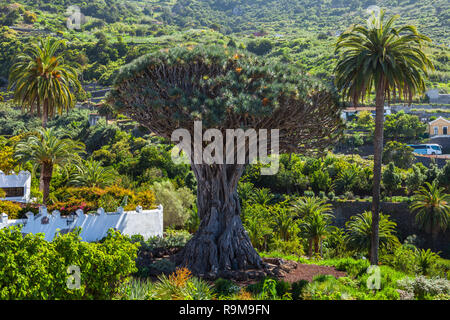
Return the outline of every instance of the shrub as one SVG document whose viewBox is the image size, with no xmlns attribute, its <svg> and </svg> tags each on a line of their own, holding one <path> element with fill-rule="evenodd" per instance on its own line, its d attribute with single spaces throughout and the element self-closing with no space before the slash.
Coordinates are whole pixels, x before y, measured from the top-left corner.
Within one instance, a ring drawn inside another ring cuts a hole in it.
<svg viewBox="0 0 450 320">
<path fill-rule="evenodd" d="M 303 291 L 305 288 L 309 283 L 307 280 L 299 280 L 299 281 L 292 283 L 292 299 L 295 300 L 303 300 L 302 295 Z"/>
<path fill-rule="evenodd" d="M 434 278 L 430 279 L 423 276 L 419 276 L 414 279 L 407 278 L 400 280 L 397 282 L 399 289 L 406 291 L 406 296 L 412 296 L 419 299 L 426 299 L 437 295 L 446 294 L 450 294 L 450 281 L 445 279 L 438 278 Z"/>
<path fill-rule="evenodd" d="M 63 215 L 72 213 L 81 208 L 84 212 L 95 211 L 101 206 L 107 212 L 114 212 L 119 206 L 123 206 L 125 210 L 134 210 L 139 205 L 143 207 L 143 209 L 152 209 L 155 205 L 155 197 L 152 190 L 146 190 L 136 193 L 134 191 L 124 188 L 116 186 L 105 187 L 107 188 L 89 187 L 84 187 L 76 188 L 72 187 L 60 190 L 52 194 L 59 200 L 48 206 L 49 211 L 55 210 L 59 210 Z"/>
<path fill-rule="evenodd" d="M 314 191 L 310 190 L 305 190 L 303 195 L 306 197 L 315 197 L 315 195 Z"/>
<path fill-rule="evenodd" d="M 401 183 L 402 181 L 401 176 L 398 172 L 398 169 L 395 167 L 393 162 L 389 162 L 387 168 L 383 171 L 382 176 L 382 182 L 385 188 L 386 188 L 387 194 L 391 195 L 395 192 L 401 187 Z"/>
<path fill-rule="evenodd" d="M 429 249 L 425 250 L 421 249 L 417 250 L 415 255 L 418 267 L 420 272 L 424 275 L 429 275 L 430 270 L 436 265 L 438 258 L 439 260 L 439 256 L 438 254 L 433 252 Z"/>
<path fill-rule="evenodd" d="M 304 255 L 304 250 L 302 245 L 300 239 L 297 238 L 292 240 L 286 241 L 284 241 L 280 239 L 275 239 L 273 243 L 270 245 L 270 249 L 276 250 L 277 251 L 285 255 L 294 255 L 299 257 Z"/>
<path fill-rule="evenodd" d="M 247 286 L 246 290 L 251 293 L 258 296 L 261 299 L 277 299 L 285 297 L 290 296 L 291 285 L 287 282 L 282 280 L 277 280 L 270 277 L 266 277 L 256 282 L 258 283 L 251 284 Z"/>
<path fill-rule="evenodd" d="M 141 279 L 137 279 L 133 278 L 130 282 L 124 284 L 121 288 L 121 297 L 126 300 L 146 300 L 150 298 L 153 291 L 154 286 L 151 280 L 147 279 L 143 280 Z"/>
<path fill-rule="evenodd" d="M 149 209 L 155 206 L 155 197 L 154 193 L 150 190 L 143 190 L 145 191 L 138 192 L 133 200 L 133 204 L 139 205 L 143 207 L 143 209 Z"/>
<path fill-rule="evenodd" d="M 154 299 L 163 300 L 211 300 L 214 296 L 213 289 L 207 282 L 192 276 L 189 270 L 185 268 L 180 268 L 175 272 L 168 276 L 162 275 L 158 277 L 159 282 L 155 286 L 153 297 Z"/>
<path fill-rule="evenodd" d="M 227 279 L 225 279 L 220 278 L 215 281 L 214 286 L 214 291 L 217 295 L 222 296 L 229 296 L 237 294 L 240 292 L 241 288 L 232 281 Z"/>
<path fill-rule="evenodd" d="M 195 198 L 190 189 L 184 187 L 177 189 L 174 186 L 170 181 L 164 181 L 159 183 L 157 182 L 152 185 L 157 203 L 163 204 L 164 212 L 164 227 L 183 227 L 187 221 L 190 214 L 189 210 L 194 203 Z"/>
<path fill-rule="evenodd" d="M 52 242 L 45 241 L 43 234 L 28 234 L 23 238 L 20 226 L 0 229 L 0 241 L 2 248 L 0 255 L 0 299 L 110 299 L 120 294 L 120 285 L 126 281 L 131 273 L 136 271 L 135 264 L 137 246 L 130 243 L 129 239 L 116 231 L 110 230 L 102 243 L 92 243 L 82 242 L 79 236 L 80 229 L 64 235 L 57 235 Z M 80 289 L 71 289 L 67 286 L 69 266 L 80 266 Z"/>
<path fill-rule="evenodd" d="M 409 168 L 413 163 L 415 158 L 413 154 L 414 149 L 406 144 L 395 141 L 388 141 L 385 146 L 383 150 L 382 160 L 383 164 L 387 164 L 391 162 L 397 167 L 404 169 Z"/>
<path fill-rule="evenodd" d="M 21 211 L 21 206 L 18 204 L 13 202 L 7 201 L 0 201 L 0 215 L 1 213 L 5 213 L 8 215 L 8 219 L 17 219 L 19 218 L 19 214 Z"/>
<path fill-rule="evenodd" d="M 387 265 L 391 266 L 395 269 L 404 272 L 408 274 L 414 274 L 418 271 L 418 267 L 416 263 L 416 258 L 415 247 L 407 245 L 402 245 L 395 249 L 391 255 L 383 256 L 381 258 L 382 262 Z"/>
<path fill-rule="evenodd" d="M 162 260 L 157 260 L 149 266 L 149 271 L 153 274 L 160 274 L 158 273 L 168 274 L 173 273 L 176 269 L 176 268 L 175 264 L 171 261 L 167 259 L 160 259 Z"/>
<path fill-rule="evenodd" d="M 140 250 L 145 250 L 152 251 L 156 249 L 162 249 L 164 250 L 174 248 L 179 248 L 184 247 L 187 242 L 191 239 L 192 235 L 186 231 L 181 230 L 177 231 L 168 229 L 164 234 L 164 237 L 157 236 L 151 237 L 146 241 L 140 236 L 133 236 L 131 239 L 132 242 L 140 242 Z"/>
<path fill-rule="evenodd" d="M 355 277 L 355 278 L 360 276 L 365 273 L 370 264 L 368 260 L 362 259 L 357 260 L 350 258 L 339 259 L 338 261 L 335 265 L 336 269 L 340 271 L 344 271 L 350 276 Z"/>
</svg>

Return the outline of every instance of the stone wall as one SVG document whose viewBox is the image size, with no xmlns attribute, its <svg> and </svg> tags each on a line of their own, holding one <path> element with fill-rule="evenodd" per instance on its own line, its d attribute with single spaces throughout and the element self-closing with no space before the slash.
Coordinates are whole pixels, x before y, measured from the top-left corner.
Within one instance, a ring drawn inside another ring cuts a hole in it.
<svg viewBox="0 0 450 320">
<path fill-rule="evenodd" d="M 397 223 L 397 235 L 401 242 L 409 235 L 416 234 L 421 239 L 423 239 L 423 247 L 431 248 L 435 251 L 441 251 L 441 257 L 450 258 L 450 232 L 449 228 L 445 233 L 440 233 L 434 244 L 431 238 L 431 236 L 418 229 L 415 223 L 415 213 L 410 212 L 408 203 L 399 203 L 383 202 L 381 205 L 381 210 L 383 214 L 389 215 L 391 220 Z M 344 227 L 346 222 L 350 219 L 351 216 L 359 214 L 365 211 L 371 211 L 371 202 L 345 201 L 347 202 L 332 202 L 335 218 L 332 224 L 339 227 Z"/>
<path fill-rule="evenodd" d="M 78 227 L 82 227 L 80 235 L 83 241 L 91 242 L 99 240 L 106 236 L 110 228 L 121 231 L 121 233 L 128 235 L 141 235 L 146 239 L 153 236 L 163 236 L 163 209 L 161 205 L 156 210 L 144 210 L 140 207 L 136 207 L 136 211 L 125 211 L 120 207 L 114 213 L 106 213 L 101 207 L 96 214 L 84 214 L 82 210 L 77 210 L 75 214 L 68 216 L 60 216 L 60 212 L 55 210 L 49 215 L 45 207 L 40 207 L 39 215 L 34 216 L 32 212 L 27 213 L 27 219 L 9 220 L 6 214 L 0 215 L 0 228 L 16 225 L 23 225 L 22 234 L 33 233 L 44 233 L 46 241 L 51 241 L 57 232 L 64 234 L 69 232 Z"/>
</svg>

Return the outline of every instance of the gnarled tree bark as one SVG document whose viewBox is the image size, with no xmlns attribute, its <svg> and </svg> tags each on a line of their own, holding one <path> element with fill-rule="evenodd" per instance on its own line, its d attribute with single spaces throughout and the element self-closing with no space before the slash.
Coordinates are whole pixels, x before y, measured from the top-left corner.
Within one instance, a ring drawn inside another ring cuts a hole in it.
<svg viewBox="0 0 450 320">
<path fill-rule="evenodd" d="M 205 164 L 199 165 L 191 164 L 198 181 L 197 200 L 198 212 L 201 222 L 198 230 L 182 251 L 179 258 L 180 265 L 185 266 L 195 273 L 200 274 L 212 273 L 216 275 L 219 271 L 228 270 L 242 270 L 262 267 L 262 260 L 252 245 L 240 217 L 241 212 L 239 200 L 237 193 L 237 185 L 244 169 L 244 165 L 209 165 Z"/>
</svg>

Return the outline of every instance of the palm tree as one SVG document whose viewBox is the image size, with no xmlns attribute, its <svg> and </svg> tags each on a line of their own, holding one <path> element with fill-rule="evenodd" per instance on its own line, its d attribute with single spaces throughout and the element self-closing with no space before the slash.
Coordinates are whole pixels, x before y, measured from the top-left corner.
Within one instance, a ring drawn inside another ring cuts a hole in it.
<svg viewBox="0 0 450 320">
<path fill-rule="evenodd" d="M 264 188 L 260 189 L 255 189 L 251 195 L 250 194 L 250 199 L 255 203 L 263 205 L 267 205 L 272 201 L 274 197 L 273 195 L 268 188 Z"/>
<path fill-rule="evenodd" d="M 315 213 L 326 214 L 332 213 L 332 208 L 331 204 L 326 203 L 326 201 L 320 198 L 316 197 L 300 197 L 297 201 L 293 203 L 293 210 L 297 215 L 299 217 L 306 217 Z"/>
<path fill-rule="evenodd" d="M 285 241 L 289 241 L 294 229 L 295 229 L 296 223 L 295 218 L 290 210 L 281 205 L 276 205 L 271 207 L 271 215 L 273 227 L 274 231 L 278 234 L 279 239 Z"/>
<path fill-rule="evenodd" d="M 371 264 L 378 264 L 378 257 L 380 209 L 381 160 L 383 144 L 384 102 L 392 97 L 398 95 L 411 103 L 414 94 L 425 91 L 424 75 L 434 68 L 432 63 L 422 50 L 422 44 L 431 40 L 418 32 L 414 26 L 406 25 L 395 29 L 394 24 L 398 16 L 391 17 L 388 21 L 384 23 L 384 11 L 381 11 L 378 17 L 373 15 L 367 27 L 360 25 L 353 26 L 339 37 L 336 46 L 336 52 L 341 54 L 335 69 L 337 87 L 342 91 L 343 97 L 347 100 L 352 101 L 355 106 L 375 89 L 375 103 L 376 107 L 374 149 L 374 177 L 372 211 L 373 217 L 371 255 Z"/>
<path fill-rule="evenodd" d="M 427 183 L 414 193 L 413 200 L 410 208 L 413 212 L 417 212 L 415 219 L 418 225 L 427 232 L 432 233 L 433 243 L 440 231 L 445 232 L 450 222 L 450 195 L 445 193 L 443 188 L 439 188 L 435 180 L 432 184 Z"/>
<path fill-rule="evenodd" d="M 8 90 L 14 87 L 14 100 L 22 105 L 22 109 L 26 109 L 32 114 L 37 113 L 37 115 L 42 117 L 42 124 L 45 129 L 48 118 L 54 116 L 57 112 L 60 114 L 75 105 L 75 98 L 71 90 L 74 88 L 80 90 L 81 86 L 75 69 L 64 63 L 64 58 L 60 55 L 55 55 L 65 41 L 47 37 L 32 45 L 23 53 L 17 56 L 17 61 L 12 67 L 10 73 Z"/>
<path fill-rule="evenodd" d="M 79 187 L 98 187 L 102 188 L 111 185 L 115 181 L 116 177 L 114 170 L 110 167 L 102 167 L 100 162 L 91 159 L 77 164 L 75 164 L 76 170 L 71 179 L 70 184 Z"/>
<path fill-rule="evenodd" d="M 40 168 L 40 189 L 43 193 L 43 203 L 46 205 L 49 197 L 49 189 L 54 167 L 58 165 L 64 168 L 68 165 L 79 160 L 79 154 L 84 151 L 85 147 L 83 143 L 67 138 L 59 138 L 53 129 L 39 129 L 36 135 L 31 135 L 25 140 L 20 141 L 16 146 L 15 151 L 15 156 L 23 165 L 29 161 L 33 164 L 34 173 L 39 166 Z"/>
<path fill-rule="evenodd" d="M 368 252 L 370 261 L 373 261 L 371 255 L 373 251 L 371 249 L 372 243 L 372 215 L 370 211 L 366 211 L 353 217 L 346 223 L 347 234 L 346 235 L 346 240 L 349 247 L 359 251 Z M 390 221 L 386 215 L 380 214 L 379 231 L 379 243 L 381 247 L 390 248 L 400 243 L 395 235 L 396 222 Z"/>
<path fill-rule="evenodd" d="M 309 249 L 308 253 L 311 258 L 312 254 L 313 247 L 314 245 L 314 252 L 316 255 L 319 254 L 319 250 L 322 241 L 331 230 L 330 227 L 331 220 L 334 216 L 327 213 L 323 213 L 319 211 L 315 211 L 305 217 L 300 226 L 302 233 L 309 241 Z"/>
</svg>

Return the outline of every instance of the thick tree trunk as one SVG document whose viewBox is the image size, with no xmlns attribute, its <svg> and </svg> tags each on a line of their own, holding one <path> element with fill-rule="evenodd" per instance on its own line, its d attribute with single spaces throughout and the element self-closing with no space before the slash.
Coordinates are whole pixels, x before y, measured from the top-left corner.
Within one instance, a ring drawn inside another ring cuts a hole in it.
<svg viewBox="0 0 450 320">
<path fill-rule="evenodd" d="M 381 174 L 383 143 L 384 106 L 385 98 L 384 85 L 385 81 L 382 77 L 377 85 L 376 96 L 376 111 L 375 124 L 374 147 L 373 188 L 372 215 L 372 232 L 371 236 L 370 261 L 372 265 L 378 265 L 379 233 L 380 205 L 380 194 Z"/>
<path fill-rule="evenodd" d="M 251 268 L 262 268 L 262 260 L 253 247 L 241 221 L 240 214 L 240 205 L 237 193 L 237 183 L 244 170 L 244 165 L 199 165 L 191 164 L 198 181 L 197 200 L 198 213 L 201 221 L 199 228 L 194 236 L 186 245 L 179 257 L 179 264 L 186 267 L 195 274 L 205 274 L 210 273 L 217 275 L 220 271 L 239 270 L 245 270 Z"/>
</svg>

